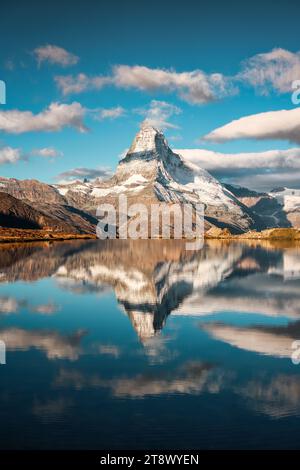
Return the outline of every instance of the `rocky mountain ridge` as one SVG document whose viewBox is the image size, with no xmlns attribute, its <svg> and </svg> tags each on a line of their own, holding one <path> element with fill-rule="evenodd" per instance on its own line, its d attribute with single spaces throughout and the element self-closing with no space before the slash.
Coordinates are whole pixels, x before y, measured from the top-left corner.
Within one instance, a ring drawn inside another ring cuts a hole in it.
<svg viewBox="0 0 300 470">
<path fill-rule="evenodd" d="M 109 202 L 117 207 L 119 194 L 125 194 L 130 202 L 136 202 L 143 203 L 147 206 L 156 203 L 189 203 L 193 205 L 200 203 L 205 205 L 206 228 L 213 226 L 228 227 L 235 232 L 240 232 L 262 225 L 261 221 L 227 189 L 205 170 L 184 161 L 182 157 L 171 150 L 163 134 L 155 128 L 145 125 L 139 131 L 125 157 L 120 161 L 115 174 L 111 179 L 101 182 L 58 185 L 54 186 L 58 192 L 70 202 L 78 204 L 83 209 L 93 213 L 101 203 Z"/>
<path fill-rule="evenodd" d="M 95 227 L 97 223 L 97 219 L 90 214 L 68 204 L 68 202 L 50 185 L 33 180 L 21 180 L 0 178 L 0 227 L 10 228 L 39 229 L 56 232 L 73 233 L 81 234 L 86 233 L 95 234 Z"/>
<path fill-rule="evenodd" d="M 259 217 L 265 221 L 266 228 L 276 228 L 280 227 L 285 228 L 291 227 L 299 229 L 300 227 L 300 190 L 282 187 L 283 188 L 274 188 L 270 193 L 258 192 L 242 187 L 230 185 L 227 184 L 226 187 L 245 205 L 254 213 Z"/>
</svg>

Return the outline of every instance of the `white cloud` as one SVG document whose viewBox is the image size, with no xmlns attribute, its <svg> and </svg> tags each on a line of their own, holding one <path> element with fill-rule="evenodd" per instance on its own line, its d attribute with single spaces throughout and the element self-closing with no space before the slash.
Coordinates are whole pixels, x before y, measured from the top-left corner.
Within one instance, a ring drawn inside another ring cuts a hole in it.
<svg viewBox="0 0 300 470">
<path fill-rule="evenodd" d="M 60 47 L 53 45 L 44 45 L 46 46 L 41 46 L 33 50 L 33 52 L 37 60 L 39 65 L 43 62 L 48 62 L 52 64 L 56 64 L 60 65 L 64 67 L 74 65 L 78 63 L 79 57 L 71 53 Z"/>
<path fill-rule="evenodd" d="M 65 96 L 71 94 L 78 94 L 88 90 L 92 90 L 94 89 L 98 90 L 111 83 L 112 79 L 109 77 L 103 76 L 101 75 L 93 77 L 88 77 L 85 73 L 80 73 L 75 76 L 70 75 L 62 76 L 56 76 L 54 79 L 57 85 L 60 90 Z"/>
<path fill-rule="evenodd" d="M 77 101 L 70 104 L 51 103 L 49 107 L 43 111 L 37 114 L 34 114 L 30 111 L 8 110 L 10 111 L 0 111 L 0 131 L 16 134 L 35 131 L 45 131 L 52 132 L 59 131 L 65 127 L 72 127 L 82 132 L 87 130 L 83 122 L 83 120 L 86 110 Z"/>
<path fill-rule="evenodd" d="M 152 100 L 148 109 L 140 108 L 136 109 L 135 112 L 146 117 L 142 123 L 143 124 L 147 124 L 157 128 L 161 130 L 170 128 L 177 129 L 178 126 L 167 121 L 174 115 L 178 115 L 181 111 L 181 109 L 174 105 L 164 101 Z"/>
<path fill-rule="evenodd" d="M 261 152 L 228 154 L 202 149 L 175 149 L 174 151 L 182 155 L 184 159 L 193 163 L 209 171 L 216 177 L 224 182 L 248 187 L 252 189 L 268 191 L 277 186 L 283 186 L 299 188 L 300 184 L 300 148 L 291 148 L 284 150 L 273 150 Z"/>
<path fill-rule="evenodd" d="M 194 163 L 208 170 L 241 169 L 266 169 L 281 168 L 300 169 L 300 148 L 293 148 L 285 150 L 273 150 L 261 152 L 228 154 L 201 149 L 176 149 L 175 152 L 181 154 L 185 159 Z"/>
<path fill-rule="evenodd" d="M 292 82 L 300 79 L 300 52 L 291 52 L 280 47 L 269 52 L 258 54 L 244 61 L 241 67 L 241 71 L 234 76 L 225 76 L 219 72 L 210 74 L 198 69 L 190 71 L 178 72 L 173 69 L 151 68 L 141 65 L 115 65 L 109 75 L 103 75 L 89 76 L 83 73 L 76 75 L 56 76 L 55 80 L 59 88 L 64 95 L 83 92 L 88 90 L 99 89 L 110 84 L 118 88 L 139 90 L 149 92 L 175 93 L 183 100 L 191 104 L 200 104 L 212 102 L 220 98 L 236 94 L 241 83 L 246 83 L 263 93 L 267 94 L 272 90 L 282 93 L 292 92 Z"/>
<path fill-rule="evenodd" d="M 45 158 L 53 158 L 64 155 L 59 151 L 51 147 L 47 147 L 43 148 L 35 149 L 28 153 L 24 153 L 21 149 L 17 148 L 13 148 L 8 146 L 0 148 L 0 164 L 8 164 L 6 163 L 12 164 L 16 163 L 20 161 L 27 161 L 31 157 L 35 156 Z"/>
<path fill-rule="evenodd" d="M 22 157 L 22 155 L 20 149 L 14 148 L 7 146 L 6 147 L 0 148 L 0 165 L 2 164 L 11 163 L 15 163 L 19 161 Z"/>
<path fill-rule="evenodd" d="M 270 90 L 275 90 L 280 93 L 292 92 L 292 81 L 300 79 L 300 52 L 294 53 L 284 49 L 276 48 L 271 51 L 271 52 L 258 54 L 249 59 L 244 62 L 242 70 L 237 76 L 236 78 L 250 84 L 264 94 L 268 94 Z"/>
<path fill-rule="evenodd" d="M 76 75 L 56 76 L 55 79 L 58 87 L 64 95 L 81 92 L 94 89 L 100 89 L 105 86 L 111 84 L 118 88 L 122 88 L 127 89 L 131 88 L 143 91 L 152 92 L 158 91 L 170 93 L 173 92 L 177 93 L 180 98 L 191 104 L 201 104 L 213 101 L 221 97 L 235 92 L 231 80 L 218 73 L 211 74 L 207 74 L 200 70 L 196 70 L 188 72 L 177 72 L 173 70 L 153 69 L 143 66 L 118 65 L 113 67 L 112 74 L 108 76 L 99 75 L 99 76 L 90 77 L 83 73 Z"/>
<path fill-rule="evenodd" d="M 232 177 L 229 182 L 243 186 L 260 191 L 268 191 L 273 189 L 276 187 L 286 187 L 296 189 L 300 189 L 300 171 L 296 170 L 284 171 L 280 170 L 272 173 L 261 173 L 245 174 L 244 176 Z"/>
<path fill-rule="evenodd" d="M 69 182 L 77 179 L 82 180 L 86 178 L 92 180 L 96 178 L 105 179 L 109 178 L 112 174 L 111 170 L 106 167 L 92 168 L 78 167 L 80 168 L 75 168 L 61 173 L 55 178 L 61 183 Z"/>
<path fill-rule="evenodd" d="M 216 129 L 205 136 L 204 137 L 205 140 L 217 142 L 223 142 L 236 139 L 254 139 L 263 140 L 267 139 L 286 140 L 299 144 L 300 142 L 300 107 L 289 110 L 283 110 L 266 112 L 247 116 L 241 118 Z"/>
<path fill-rule="evenodd" d="M 46 148 L 34 149 L 31 153 L 31 155 L 38 156 L 45 158 L 55 158 L 63 155 L 63 153 L 59 151 L 52 147 L 44 147 Z"/>
<path fill-rule="evenodd" d="M 151 92 L 154 91 L 176 92 L 184 100 L 192 104 L 203 104 L 215 100 L 220 94 L 223 95 L 229 92 L 227 80 L 222 74 L 217 73 L 209 75 L 200 70 L 196 70 L 189 72 L 177 72 L 173 70 L 153 69 L 143 66 L 138 66 L 118 65 L 113 68 L 113 79 L 116 86 L 122 88 L 135 88 L 139 90 Z"/>
<path fill-rule="evenodd" d="M 111 108 L 104 108 L 100 110 L 99 114 L 99 118 L 102 119 L 115 119 L 124 115 L 125 114 L 125 110 L 123 107 L 119 106 Z"/>
</svg>

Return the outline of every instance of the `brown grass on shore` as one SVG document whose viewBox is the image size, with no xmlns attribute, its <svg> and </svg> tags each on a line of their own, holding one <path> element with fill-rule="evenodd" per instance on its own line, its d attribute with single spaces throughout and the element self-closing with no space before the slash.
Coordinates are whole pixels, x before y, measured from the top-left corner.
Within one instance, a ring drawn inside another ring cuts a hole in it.
<svg viewBox="0 0 300 470">
<path fill-rule="evenodd" d="M 283 240 L 300 241 L 300 230 L 293 228 L 278 228 L 266 229 L 259 232 L 257 231 L 251 231 L 236 235 L 232 234 L 229 229 L 226 228 L 224 229 L 213 227 L 204 234 L 207 239 L 225 239 L 232 240 L 230 239 L 239 240 Z"/>
<path fill-rule="evenodd" d="M 0 226 L 0 243 L 17 242 L 47 241 L 56 240 L 62 240 L 85 239 L 96 239 L 96 234 L 85 234 L 71 233 L 57 232 L 42 230 L 21 229 L 1 228 Z"/>
</svg>

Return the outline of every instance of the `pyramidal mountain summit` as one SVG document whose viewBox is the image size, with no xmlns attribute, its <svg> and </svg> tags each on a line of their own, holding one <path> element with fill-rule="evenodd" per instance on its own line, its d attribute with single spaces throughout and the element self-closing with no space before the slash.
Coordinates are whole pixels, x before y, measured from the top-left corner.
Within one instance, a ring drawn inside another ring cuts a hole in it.
<svg viewBox="0 0 300 470">
<path fill-rule="evenodd" d="M 257 217 L 251 215 L 251 211 L 245 206 L 227 189 L 206 171 L 190 163 L 185 162 L 182 157 L 171 150 L 163 133 L 149 125 L 143 125 L 135 137 L 132 144 L 124 158 L 118 164 L 115 175 L 110 179 L 104 182 L 86 183 L 76 183 L 65 185 L 57 185 L 56 189 L 72 204 L 80 205 L 81 209 L 89 211 L 93 213 L 99 204 L 107 201 L 116 205 L 120 194 L 125 194 L 130 202 L 139 202 L 147 205 L 160 202 L 167 203 L 177 203 L 204 204 L 207 227 L 211 226 L 228 227 L 237 232 L 245 231 L 254 227 L 257 222 Z"/>
<path fill-rule="evenodd" d="M 62 184 L 49 185 L 35 180 L 19 180 L 12 178 L 0 178 L 0 227 L 29 227 L 25 219 L 28 215 L 37 228 L 55 231 L 72 231 L 76 233 L 94 233 L 97 220 L 95 216 L 97 208 L 100 204 L 107 203 L 114 205 L 118 209 L 119 195 L 126 195 L 129 203 L 142 203 L 148 205 L 162 203 L 176 203 L 203 204 L 205 209 L 205 230 L 215 227 L 230 229 L 232 233 L 241 233 L 256 229 L 297 226 L 290 220 L 299 222 L 299 206 L 291 208 L 297 211 L 298 217 L 289 218 L 283 202 L 272 194 L 261 194 L 251 191 L 251 197 L 247 197 L 249 190 L 238 190 L 234 187 L 222 184 L 205 170 L 185 160 L 171 150 L 163 133 L 148 124 L 144 124 L 136 135 L 126 155 L 120 160 L 115 173 L 110 179 L 103 181 L 99 179 L 91 181 L 74 181 Z M 3 210 L 1 201 L 5 201 L 5 214 Z M 20 207 L 20 201 L 27 206 Z M 13 196 L 8 199 L 5 195 Z M 32 214 L 28 214 L 32 208 Z"/>
</svg>

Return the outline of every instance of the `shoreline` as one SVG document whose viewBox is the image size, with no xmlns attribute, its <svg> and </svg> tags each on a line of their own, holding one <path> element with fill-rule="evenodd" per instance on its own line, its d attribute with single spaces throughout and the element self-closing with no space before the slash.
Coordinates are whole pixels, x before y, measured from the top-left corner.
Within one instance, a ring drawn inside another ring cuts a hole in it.
<svg viewBox="0 0 300 470">
<path fill-rule="evenodd" d="M 257 241 L 262 240 L 287 241 L 300 242 L 300 229 L 288 228 L 283 228 L 267 229 L 260 232 L 252 231 L 240 234 L 232 234 L 229 229 L 212 228 L 204 234 L 204 240 L 223 240 L 234 241 L 253 240 Z M 93 239 L 98 240 L 96 234 L 92 234 L 86 233 L 82 234 L 58 232 L 53 232 L 41 230 L 23 229 L 12 229 L 0 228 L 0 244 L 11 243 L 18 243 L 52 241 L 85 240 Z M 155 238 L 155 240 L 162 240 L 162 238 Z"/>
<path fill-rule="evenodd" d="M 240 234 L 232 234 L 229 229 L 212 228 L 205 233 L 205 239 L 212 239 L 235 240 L 264 240 L 289 241 L 300 242 L 300 229 L 292 228 L 276 228 L 266 229 L 259 232 L 257 231 L 251 231 Z"/>
<path fill-rule="evenodd" d="M 50 241 L 59 241 L 76 240 L 97 239 L 96 235 L 90 234 L 83 234 L 43 231 L 45 230 L 19 229 L 12 229 L 0 228 L 0 244 L 11 243 L 20 243 Z"/>
</svg>

